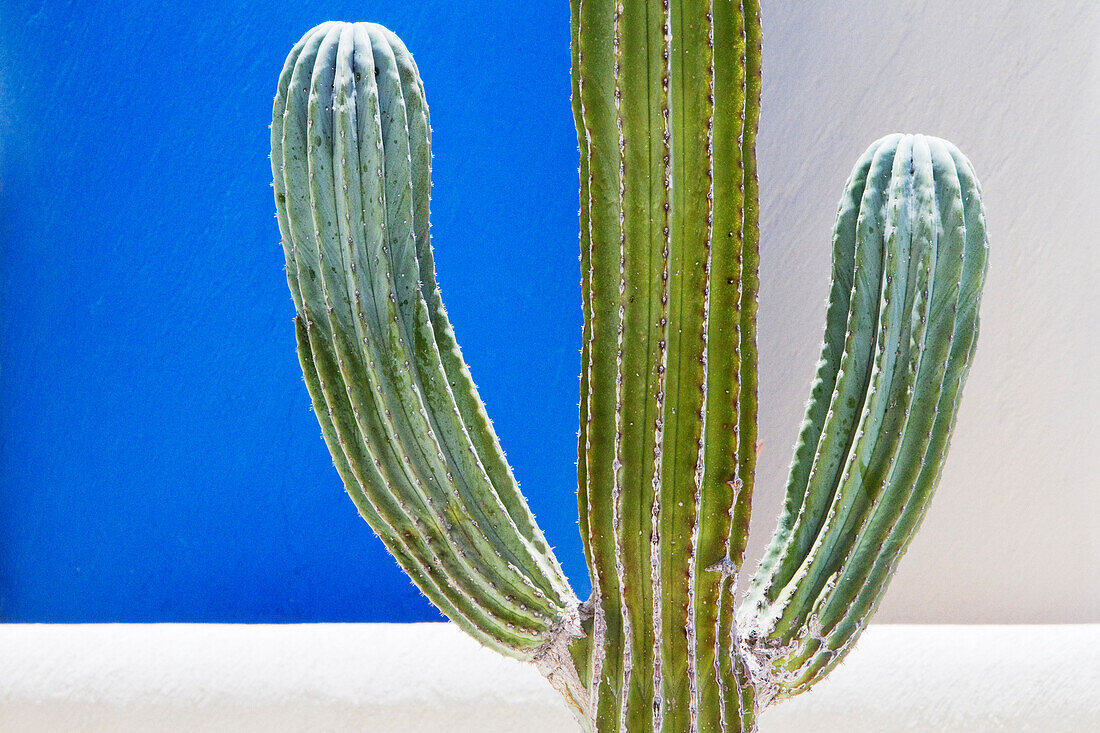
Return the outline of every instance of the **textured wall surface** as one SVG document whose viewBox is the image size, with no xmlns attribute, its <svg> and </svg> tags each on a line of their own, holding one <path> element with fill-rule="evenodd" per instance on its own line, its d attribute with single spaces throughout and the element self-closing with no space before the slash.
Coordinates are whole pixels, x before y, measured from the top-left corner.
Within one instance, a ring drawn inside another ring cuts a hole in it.
<svg viewBox="0 0 1100 733">
<path fill-rule="evenodd" d="M 383 21 L 407 41 L 425 78 L 435 134 L 433 227 L 440 281 L 459 339 L 521 484 L 580 593 L 587 592 L 573 500 L 580 307 L 577 265 L 576 144 L 568 102 L 568 3 L 244 3 L 10 2 L 0 4 L 0 619 L 34 621 L 155 621 L 427 620 L 438 617 L 396 568 L 342 494 L 301 384 L 269 183 L 267 127 L 275 81 L 286 51 L 308 27 L 328 18 Z M 877 619 L 904 622 L 1059 622 L 1100 620 L 1099 500 L 1100 302 L 1094 283 L 1100 269 L 1093 173 L 1100 165 L 1100 6 L 1092 0 L 1010 3 L 994 0 L 852 0 L 823 4 L 764 2 L 764 105 L 759 146 L 763 216 L 761 322 L 763 446 L 752 550 L 770 534 L 822 331 L 832 221 L 843 180 L 865 145 L 888 131 L 922 131 L 952 139 L 971 157 L 984 184 L 992 249 L 981 340 L 940 491 Z"/>
<path fill-rule="evenodd" d="M 1100 402 L 1100 302 L 1094 282 L 1100 271 L 1100 213 L 1093 182 L 1100 156 L 1100 5 L 1092 0 L 1005 3 L 997 0 L 856 1 L 813 4 L 793 1 L 764 3 L 765 85 L 759 149 L 762 193 L 761 386 L 763 452 L 754 515 L 755 546 L 761 548 L 781 502 L 781 486 L 810 380 L 823 322 L 829 252 L 827 241 L 841 182 L 865 144 L 886 132 L 926 132 L 952 140 L 970 157 L 984 186 L 990 238 L 990 269 L 982 305 L 982 332 L 940 488 L 876 619 L 897 622 L 1061 622 L 1100 621 L 1100 422 L 1093 411 Z"/>
</svg>

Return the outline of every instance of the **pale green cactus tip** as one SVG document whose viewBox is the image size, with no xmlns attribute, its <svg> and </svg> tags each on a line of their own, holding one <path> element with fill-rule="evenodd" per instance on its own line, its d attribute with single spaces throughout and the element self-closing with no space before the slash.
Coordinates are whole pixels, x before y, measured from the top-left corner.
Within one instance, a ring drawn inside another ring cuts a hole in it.
<svg viewBox="0 0 1100 733">
<path fill-rule="evenodd" d="M 276 201 L 296 319 L 299 358 L 323 434 L 345 486 L 364 517 L 420 589 L 455 623 L 493 650 L 534 662 L 571 704 L 583 729 L 599 731 L 749 731 L 762 707 L 809 688 L 844 658 L 868 620 L 922 518 L 940 473 L 976 339 L 988 248 L 979 187 L 969 161 L 945 140 L 896 134 L 877 141 L 859 160 L 844 190 L 833 235 L 833 279 L 822 355 L 792 464 L 780 524 L 738 611 L 733 602 L 746 542 L 756 452 L 758 211 L 755 154 L 760 88 L 759 4 L 669 0 L 632 5 L 606 0 L 572 0 L 573 104 L 581 151 L 582 391 L 578 465 L 580 526 L 594 594 L 579 603 L 519 491 L 459 351 L 437 290 L 429 238 L 430 130 L 422 83 L 410 54 L 397 37 L 377 24 L 326 23 L 308 32 L 293 49 L 280 76 L 271 129 Z"/>
</svg>

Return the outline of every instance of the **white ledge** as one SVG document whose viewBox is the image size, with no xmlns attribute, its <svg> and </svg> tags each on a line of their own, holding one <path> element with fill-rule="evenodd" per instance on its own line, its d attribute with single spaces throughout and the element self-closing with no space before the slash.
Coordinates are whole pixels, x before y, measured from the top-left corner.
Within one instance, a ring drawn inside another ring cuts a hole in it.
<svg viewBox="0 0 1100 733">
<path fill-rule="evenodd" d="M 533 667 L 501 657 L 481 647 L 448 624 L 189 625 L 0 625 L 0 731 L 370 731 L 374 733 L 574 732 L 569 711 Z M 761 733 L 804 731 L 848 733 L 898 731 L 1100 731 L 1100 625 L 1054 626 L 885 626 L 871 626 L 846 662 L 813 691 L 769 709 L 761 716 Z"/>
</svg>

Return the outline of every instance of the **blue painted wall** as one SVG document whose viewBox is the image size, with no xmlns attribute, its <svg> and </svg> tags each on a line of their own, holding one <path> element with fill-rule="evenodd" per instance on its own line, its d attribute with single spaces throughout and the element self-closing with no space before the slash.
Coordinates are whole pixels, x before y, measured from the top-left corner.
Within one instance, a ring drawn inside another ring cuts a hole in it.
<svg viewBox="0 0 1100 733">
<path fill-rule="evenodd" d="M 305 30 L 326 19 L 375 20 L 393 28 L 412 49 L 426 83 L 435 134 L 433 233 L 444 299 L 488 410 L 536 514 L 582 596 L 589 590 L 576 529 L 574 461 L 581 319 L 577 257 L 577 151 L 569 103 L 568 5 L 564 2 L 188 2 L 4 0 L 0 13 L 0 620 L 41 622 L 176 621 L 413 621 L 439 618 L 385 552 L 344 494 L 323 443 L 296 363 L 292 319 L 269 183 L 268 127 L 275 82 L 286 53 Z"/>
</svg>

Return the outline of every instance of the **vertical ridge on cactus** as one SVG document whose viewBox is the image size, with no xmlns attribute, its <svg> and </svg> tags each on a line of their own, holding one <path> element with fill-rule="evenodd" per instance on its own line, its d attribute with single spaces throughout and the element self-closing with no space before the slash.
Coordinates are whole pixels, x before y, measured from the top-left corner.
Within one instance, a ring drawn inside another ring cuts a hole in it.
<svg viewBox="0 0 1100 733">
<path fill-rule="evenodd" d="M 571 0 L 573 107 L 579 142 L 583 329 L 578 474 L 580 528 L 594 592 L 583 604 L 576 598 L 516 484 L 458 348 L 436 284 L 429 228 L 431 132 L 422 82 L 408 49 L 389 30 L 371 23 L 325 23 L 309 31 L 293 48 L 280 75 L 271 130 L 274 188 L 303 375 L 336 469 L 360 512 L 413 581 L 445 615 L 486 646 L 535 664 L 571 705 L 582 729 L 598 731 L 752 731 L 759 709 L 817 683 L 843 658 L 867 623 L 925 512 L 941 470 L 976 340 L 987 249 L 980 190 L 968 160 L 948 142 L 919 135 L 887 135 L 861 156 L 846 186 L 833 233 L 833 274 L 822 354 L 790 471 L 780 523 L 739 609 L 734 609 L 747 538 L 757 445 L 756 311 L 759 245 L 755 144 L 760 102 L 760 24 L 758 2 Z"/>
</svg>

